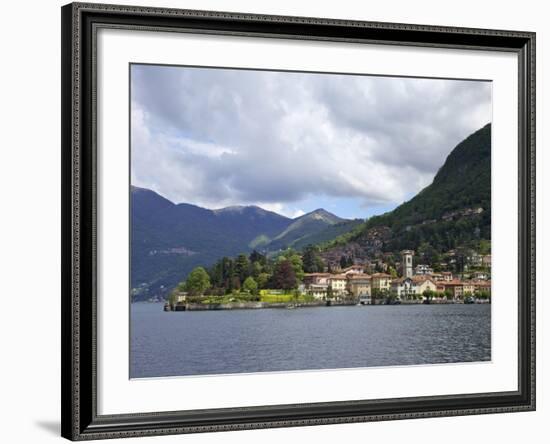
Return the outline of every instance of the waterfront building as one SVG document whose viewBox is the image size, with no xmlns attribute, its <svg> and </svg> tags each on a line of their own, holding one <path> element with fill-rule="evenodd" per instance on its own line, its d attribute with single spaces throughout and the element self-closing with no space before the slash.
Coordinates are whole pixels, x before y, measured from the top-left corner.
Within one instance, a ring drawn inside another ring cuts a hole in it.
<svg viewBox="0 0 550 444">
<path fill-rule="evenodd" d="M 491 281 L 489 280 L 476 280 L 471 282 L 474 286 L 475 291 L 486 291 L 490 293 L 491 291 Z"/>
<path fill-rule="evenodd" d="M 413 298 L 416 294 L 414 287 L 414 283 L 412 278 L 401 277 L 403 278 L 394 279 L 391 283 L 391 289 L 393 293 L 397 294 L 398 298 L 404 300 Z"/>
<path fill-rule="evenodd" d="M 453 280 L 445 282 L 445 290 L 450 290 L 453 297 L 453 299 L 461 299 L 463 296 L 463 288 L 462 281 L 458 280 Z"/>
<path fill-rule="evenodd" d="M 359 274 L 353 274 L 348 276 L 348 290 L 351 295 L 355 297 L 361 298 L 370 297 L 371 293 L 371 276 L 363 273 Z"/>
<path fill-rule="evenodd" d="M 315 299 L 322 300 L 326 299 L 328 292 L 328 285 L 326 284 L 310 284 L 306 289 L 306 294 L 313 296 Z"/>
<path fill-rule="evenodd" d="M 425 276 L 413 276 L 412 279 L 415 285 L 415 289 L 417 294 L 422 295 L 426 291 L 437 292 L 437 285 L 435 281 L 429 277 Z"/>
<path fill-rule="evenodd" d="M 449 282 L 446 282 L 445 285 L 446 290 L 450 289 L 454 298 L 456 299 L 460 299 L 467 295 L 473 295 L 476 289 L 476 287 L 472 281 L 464 281 L 456 279 Z"/>
<path fill-rule="evenodd" d="M 476 288 L 473 282 L 471 281 L 463 281 L 463 294 L 466 295 L 473 295 L 474 293 Z"/>
<path fill-rule="evenodd" d="M 391 275 L 384 273 L 374 273 L 371 278 L 371 286 L 372 290 L 387 291 L 390 289 L 391 283 Z"/>
<path fill-rule="evenodd" d="M 416 298 L 416 296 L 421 295 L 427 290 L 437 292 L 438 288 L 436 282 L 429 277 L 421 276 L 414 276 L 410 278 L 403 277 L 398 279 L 394 279 L 391 283 L 391 290 L 401 299 L 407 299 Z"/>
<path fill-rule="evenodd" d="M 330 276 L 327 280 L 328 281 L 328 285 L 332 288 L 332 292 L 334 296 L 339 297 L 345 296 L 347 293 L 347 276 L 344 274 L 335 274 Z"/>
</svg>

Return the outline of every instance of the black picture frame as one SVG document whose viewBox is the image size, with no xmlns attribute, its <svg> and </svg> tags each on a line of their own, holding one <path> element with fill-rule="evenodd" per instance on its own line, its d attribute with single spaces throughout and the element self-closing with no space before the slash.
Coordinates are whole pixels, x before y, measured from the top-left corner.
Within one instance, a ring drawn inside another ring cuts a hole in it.
<svg viewBox="0 0 550 444">
<path fill-rule="evenodd" d="M 259 15 L 96 4 L 74 3 L 62 7 L 62 79 L 62 277 L 62 437 L 77 440 L 309 425 L 525 411 L 535 410 L 535 33 L 529 32 L 461 28 L 314 18 Z M 519 218 L 518 359 L 518 391 L 460 395 L 335 402 L 111 415 L 97 415 L 96 344 L 96 173 L 96 143 L 95 38 L 98 27 L 191 32 L 362 43 L 368 43 L 513 52 L 518 56 L 519 76 L 519 129 L 518 148 L 519 170 Z"/>
</svg>

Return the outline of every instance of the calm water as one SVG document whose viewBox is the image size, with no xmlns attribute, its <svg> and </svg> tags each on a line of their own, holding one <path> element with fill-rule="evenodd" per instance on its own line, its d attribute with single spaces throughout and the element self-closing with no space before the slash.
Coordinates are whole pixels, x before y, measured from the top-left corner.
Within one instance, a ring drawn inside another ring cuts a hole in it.
<svg viewBox="0 0 550 444">
<path fill-rule="evenodd" d="M 185 312 L 163 312 L 161 304 L 137 303 L 131 305 L 131 378 L 143 377 L 321 369 L 459 362 L 487 361 L 491 359 L 490 320 L 490 305 L 439 305 L 318 307 L 312 308 Z"/>
</svg>

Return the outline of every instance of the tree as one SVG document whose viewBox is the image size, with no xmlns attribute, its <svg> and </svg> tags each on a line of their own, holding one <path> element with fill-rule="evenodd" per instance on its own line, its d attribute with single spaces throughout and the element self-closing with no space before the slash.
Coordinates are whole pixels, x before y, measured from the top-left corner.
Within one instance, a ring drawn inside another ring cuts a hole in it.
<svg viewBox="0 0 550 444">
<path fill-rule="evenodd" d="M 303 265 L 302 259 L 300 255 L 295 253 L 291 255 L 288 259 L 290 262 L 292 266 L 295 276 L 299 283 L 303 281 L 304 274 Z"/>
<path fill-rule="evenodd" d="M 271 277 L 272 276 L 268 273 L 263 272 L 265 273 L 260 273 L 257 279 L 257 282 L 258 288 L 263 289 L 269 288 L 268 287 L 269 281 Z"/>
<path fill-rule="evenodd" d="M 449 300 L 453 299 L 453 293 L 451 289 L 445 289 L 445 291 L 444 293 L 447 300 Z"/>
<path fill-rule="evenodd" d="M 249 276 L 245 280 L 242 287 L 243 290 L 251 294 L 255 294 L 255 293 L 258 289 L 258 285 L 256 281 L 255 281 L 253 277 Z"/>
<path fill-rule="evenodd" d="M 433 290 L 427 289 L 425 291 L 424 289 L 423 295 L 426 299 L 426 300 L 430 301 L 435 295 L 435 292 Z"/>
<path fill-rule="evenodd" d="M 186 283 L 187 282 L 183 281 L 177 284 L 179 285 L 176 286 L 176 290 L 180 292 L 184 292 L 185 291 L 185 287 Z"/>
<path fill-rule="evenodd" d="M 259 262 L 255 261 L 256 262 L 252 262 L 250 266 L 250 276 L 254 277 L 256 280 L 262 271 L 262 266 Z"/>
<path fill-rule="evenodd" d="M 417 251 L 419 257 L 422 262 L 423 263 L 432 264 L 434 261 L 437 254 L 437 252 L 431 244 L 427 242 L 422 242 L 418 247 Z"/>
<path fill-rule="evenodd" d="M 343 254 L 340 259 L 340 268 L 342 268 L 343 269 L 347 267 L 347 259 Z"/>
<path fill-rule="evenodd" d="M 376 288 L 372 290 L 371 299 L 372 297 L 372 303 L 375 304 L 375 300 L 380 299 L 384 299 L 387 295 L 387 291 L 382 289 Z"/>
<path fill-rule="evenodd" d="M 232 259 L 227 257 L 223 257 L 216 262 L 208 271 L 212 287 L 214 287 L 216 291 L 228 289 L 231 285 L 232 280 L 235 274 L 235 263 Z"/>
<path fill-rule="evenodd" d="M 250 264 L 248 258 L 245 254 L 240 254 L 237 258 L 235 262 L 235 273 L 241 283 L 249 276 L 250 272 Z"/>
<path fill-rule="evenodd" d="M 307 273 L 324 272 L 324 264 L 322 259 L 320 255 L 320 250 L 318 246 L 308 245 L 304 250 L 302 259 L 303 265 L 303 270 Z"/>
<path fill-rule="evenodd" d="M 477 295 L 478 295 L 479 299 L 486 300 L 490 298 L 490 292 L 486 290 L 480 290 Z"/>
<path fill-rule="evenodd" d="M 266 256 L 260 253 L 255 250 L 253 250 L 251 254 L 250 252 L 249 259 L 249 261 L 252 263 L 257 262 L 261 265 L 265 265 L 266 261 Z"/>
<path fill-rule="evenodd" d="M 491 254 L 491 241 L 489 240 L 480 240 L 479 243 L 478 249 L 479 254 L 484 255 Z"/>
<path fill-rule="evenodd" d="M 276 266 L 275 271 L 273 277 L 274 285 L 278 288 L 285 290 L 290 290 L 296 288 L 297 284 L 296 275 L 293 268 L 292 264 L 288 258 L 279 262 Z"/>
<path fill-rule="evenodd" d="M 300 282 L 302 281 L 304 276 L 303 263 L 301 255 L 294 250 L 289 248 L 282 253 L 282 254 L 278 259 L 279 263 L 283 261 L 288 260 L 291 264 L 295 274 L 297 280 Z"/>
<path fill-rule="evenodd" d="M 339 262 L 342 269 L 345 268 L 349 267 L 353 265 L 353 258 L 350 256 L 348 256 L 342 255 Z"/>
<path fill-rule="evenodd" d="M 397 291 L 393 290 L 390 290 L 387 294 L 387 301 L 391 304 L 393 304 L 397 299 L 398 301 L 399 297 Z"/>
<path fill-rule="evenodd" d="M 185 284 L 185 290 L 193 295 L 202 295 L 211 285 L 209 275 L 203 267 L 197 267 L 189 274 Z"/>
<path fill-rule="evenodd" d="M 179 289 L 179 288 L 180 283 L 176 288 L 174 288 L 170 294 L 168 299 L 168 303 L 173 307 L 177 304 L 177 299 L 180 292 Z"/>
<path fill-rule="evenodd" d="M 239 291 L 241 287 L 241 283 L 239 278 L 238 276 L 234 276 L 231 281 L 231 285 L 230 289 L 234 292 L 238 292 Z"/>
</svg>

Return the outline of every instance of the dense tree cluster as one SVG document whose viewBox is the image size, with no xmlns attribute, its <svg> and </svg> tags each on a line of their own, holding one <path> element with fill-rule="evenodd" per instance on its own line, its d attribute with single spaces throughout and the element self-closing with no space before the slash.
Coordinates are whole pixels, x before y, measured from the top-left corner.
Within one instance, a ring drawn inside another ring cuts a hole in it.
<svg viewBox="0 0 550 444">
<path fill-rule="evenodd" d="M 255 250 L 248 255 L 240 254 L 235 258 L 225 257 L 219 260 L 207 270 L 201 267 L 195 268 L 189 275 L 185 283 L 180 284 L 179 289 L 186 291 L 191 295 L 221 295 L 239 292 L 248 293 L 252 295 L 258 294 L 260 289 L 279 289 L 290 291 L 297 288 L 303 279 L 305 271 L 314 269 L 322 271 L 323 267 L 318 248 L 312 246 L 308 254 L 304 254 L 304 258 L 294 250 L 288 249 L 275 257 L 269 258 Z"/>
</svg>

